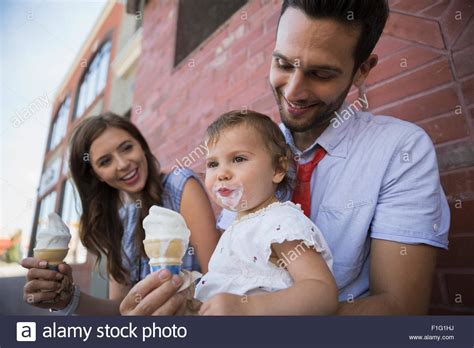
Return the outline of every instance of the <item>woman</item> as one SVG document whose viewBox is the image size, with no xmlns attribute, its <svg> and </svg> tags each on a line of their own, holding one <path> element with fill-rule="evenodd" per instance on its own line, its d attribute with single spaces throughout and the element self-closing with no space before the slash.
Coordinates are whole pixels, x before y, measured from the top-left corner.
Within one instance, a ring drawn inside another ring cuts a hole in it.
<svg viewBox="0 0 474 348">
<path fill-rule="evenodd" d="M 85 119 L 75 128 L 71 141 L 70 166 L 72 177 L 79 193 L 83 211 L 80 221 L 80 235 L 83 245 L 99 260 L 106 255 L 109 278 L 109 300 L 98 299 L 69 286 L 59 296 L 53 291 L 72 283 L 72 270 L 67 264 L 61 264 L 58 272 L 48 270 L 46 262 L 32 258 L 23 259 L 22 265 L 29 270 L 23 296 L 27 303 L 40 307 L 84 315 L 119 315 L 119 304 L 134 284 L 144 278 L 149 272 L 146 255 L 143 248 L 144 233 L 141 221 L 147 214 L 150 207 L 155 204 L 177 211 L 182 214 L 191 232 L 190 243 L 193 247 L 192 252 L 185 255 L 183 267 L 189 270 L 199 269 L 198 260 L 203 273 L 207 272 L 207 265 L 219 238 L 212 209 L 207 196 L 194 173 L 186 168 L 166 175 L 160 173 L 158 163 L 138 129 L 129 121 L 111 113 Z M 175 276 L 170 283 L 177 287 L 181 281 L 180 277 Z M 158 276 L 171 278 L 168 272 L 159 272 Z"/>
</svg>

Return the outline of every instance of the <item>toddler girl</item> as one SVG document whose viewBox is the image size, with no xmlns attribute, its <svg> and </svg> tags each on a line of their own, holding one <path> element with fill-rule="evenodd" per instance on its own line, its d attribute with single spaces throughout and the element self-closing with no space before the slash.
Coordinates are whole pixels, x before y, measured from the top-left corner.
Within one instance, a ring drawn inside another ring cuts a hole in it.
<svg viewBox="0 0 474 348">
<path fill-rule="evenodd" d="M 220 206 L 237 212 L 237 217 L 230 227 L 224 232 L 210 260 L 208 273 L 197 284 L 195 297 L 203 303 L 198 313 L 205 315 L 332 315 L 337 309 L 337 288 L 331 272 L 332 256 L 320 231 L 304 214 L 299 205 L 289 202 L 279 203 L 280 194 L 289 189 L 287 173 L 291 153 L 279 128 L 269 117 L 252 111 L 232 111 L 221 116 L 208 127 L 206 136 L 207 154 L 205 186 L 212 199 Z"/>
</svg>

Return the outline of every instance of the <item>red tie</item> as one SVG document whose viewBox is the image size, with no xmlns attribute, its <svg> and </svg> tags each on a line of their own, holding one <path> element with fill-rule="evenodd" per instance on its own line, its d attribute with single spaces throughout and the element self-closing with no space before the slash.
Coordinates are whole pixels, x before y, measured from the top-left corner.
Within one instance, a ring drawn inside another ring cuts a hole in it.
<svg viewBox="0 0 474 348">
<path fill-rule="evenodd" d="M 297 164 L 297 169 L 296 173 L 297 179 L 296 186 L 293 194 L 292 201 L 300 204 L 302 209 L 307 217 L 310 217 L 311 207 L 311 202 L 310 183 L 313 171 L 319 162 L 323 159 L 326 154 L 326 152 L 322 147 L 318 146 L 315 152 L 314 156 L 312 160 L 304 164 Z"/>
</svg>

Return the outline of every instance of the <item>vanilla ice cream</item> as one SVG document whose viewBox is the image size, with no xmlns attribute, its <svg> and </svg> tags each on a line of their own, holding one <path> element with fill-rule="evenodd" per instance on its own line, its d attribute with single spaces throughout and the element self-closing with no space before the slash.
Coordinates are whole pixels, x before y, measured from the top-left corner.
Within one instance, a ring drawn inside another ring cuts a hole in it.
<svg viewBox="0 0 474 348">
<path fill-rule="evenodd" d="M 143 221 L 143 226 L 145 233 L 144 248 L 150 260 L 149 262 L 152 272 L 164 268 L 168 268 L 172 274 L 179 274 L 181 267 L 183 257 L 188 247 L 190 232 L 183 217 L 177 212 L 164 208 L 156 206 L 152 206 L 147 217 Z"/>
<path fill-rule="evenodd" d="M 36 237 L 36 245 L 34 249 L 34 256 L 37 258 L 43 259 L 48 261 L 50 268 L 55 268 L 60 263 L 61 263 L 66 256 L 68 251 L 68 247 L 71 237 L 69 229 L 61 219 L 59 215 L 55 213 L 50 213 L 48 216 L 48 224 L 46 227 L 39 230 Z"/>
</svg>

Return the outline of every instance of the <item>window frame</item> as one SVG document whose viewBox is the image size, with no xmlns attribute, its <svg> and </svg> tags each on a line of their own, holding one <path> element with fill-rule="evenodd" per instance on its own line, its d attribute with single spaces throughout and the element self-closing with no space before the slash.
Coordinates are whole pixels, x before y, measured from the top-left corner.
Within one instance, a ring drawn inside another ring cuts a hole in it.
<svg viewBox="0 0 474 348">
<path fill-rule="evenodd" d="M 71 96 L 69 92 L 60 105 L 57 110 L 54 118 L 51 124 L 48 140 L 47 149 L 48 152 L 53 150 L 57 148 L 61 143 L 67 134 L 71 110 Z M 60 125 L 63 129 L 62 130 L 62 134 L 59 140 L 54 140 L 57 138 L 57 134 Z M 67 103 L 67 112 L 63 111 Z M 53 145 L 53 140 L 57 141 Z M 61 125 L 58 123 L 61 122 Z"/>
<path fill-rule="evenodd" d="M 84 114 L 95 102 L 98 97 L 103 93 L 107 86 L 107 81 L 110 71 L 110 66 L 112 46 L 112 34 L 110 33 L 101 43 L 95 53 L 91 57 L 90 62 L 91 62 L 83 72 L 76 90 L 76 96 L 74 104 L 73 118 L 76 119 L 81 118 Z M 104 81 L 101 81 L 102 72 L 101 74 L 102 61 L 103 63 L 105 58 L 106 73 L 105 74 Z M 91 81 L 93 77 L 95 81 Z"/>
</svg>

